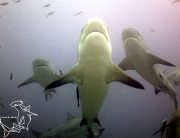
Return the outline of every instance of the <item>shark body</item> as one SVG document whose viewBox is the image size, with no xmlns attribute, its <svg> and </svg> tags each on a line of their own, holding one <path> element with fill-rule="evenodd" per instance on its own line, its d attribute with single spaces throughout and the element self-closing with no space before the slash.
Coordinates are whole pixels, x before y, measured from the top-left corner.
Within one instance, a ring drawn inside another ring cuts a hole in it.
<svg viewBox="0 0 180 138">
<path fill-rule="evenodd" d="M 86 126 L 81 126 L 80 128 L 80 124 L 81 120 L 80 118 L 75 118 L 72 114 L 68 113 L 67 114 L 67 122 L 61 125 L 56 128 L 52 129 L 51 130 L 47 132 L 42 134 L 38 132 L 33 130 L 34 129 L 30 129 L 33 134 L 38 138 L 80 138 L 84 136 L 90 137 L 89 131 L 88 130 Z M 97 125 L 94 125 L 94 130 L 95 128 L 96 133 L 98 133 L 98 136 L 96 138 L 100 137 L 100 136 L 104 130 L 105 129 L 101 129 L 97 128 Z"/>
<path fill-rule="evenodd" d="M 39 84 L 44 88 L 49 84 L 58 79 L 59 77 L 56 73 L 54 68 L 50 62 L 44 59 L 37 59 L 33 61 L 32 66 L 33 71 L 34 75 L 34 76 L 31 77 L 24 82 L 19 85 L 18 88 L 25 85 L 32 83 L 37 83 Z M 45 95 L 45 99 L 47 100 L 48 96 L 48 94 L 51 98 L 52 96 L 51 92 L 55 92 L 55 90 L 53 89 L 48 89 L 44 91 Z"/>
<path fill-rule="evenodd" d="M 143 86 L 138 82 L 132 78 L 111 61 L 111 44 L 107 28 L 105 24 L 102 20 L 97 18 L 94 18 L 89 20 L 84 26 L 82 30 L 79 43 L 78 52 L 79 62 L 71 68 L 68 72 L 63 75 L 56 81 L 46 87 L 47 89 L 57 87 L 69 83 L 75 82 L 78 84 L 79 96 L 81 103 L 82 113 L 83 117 L 80 126 L 87 125 L 88 129 L 92 136 L 96 136 L 93 127 L 93 123 L 101 124 L 98 119 L 98 113 L 102 105 L 108 90 L 109 84 L 110 82 L 117 81 L 133 87 L 143 89 Z"/>
<path fill-rule="evenodd" d="M 155 87 L 155 94 L 157 94 L 162 91 L 163 92 L 168 93 L 175 103 L 175 108 L 177 109 L 176 91 L 165 76 L 164 75 L 161 70 L 158 66 L 157 64 L 161 64 L 169 66 L 174 66 L 174 65 L 152 54 L 148 48 L 144 40 L 141 36 L 136 30 L 132 28 L 128 28 L 128 29 L 123 30 L 122 37 L 126 55 L 126 57 L 120 62 L 119 67 L 124 70 L 136 70 L 137 73 L 144 78 L 144 79 Z"/>
</svg>

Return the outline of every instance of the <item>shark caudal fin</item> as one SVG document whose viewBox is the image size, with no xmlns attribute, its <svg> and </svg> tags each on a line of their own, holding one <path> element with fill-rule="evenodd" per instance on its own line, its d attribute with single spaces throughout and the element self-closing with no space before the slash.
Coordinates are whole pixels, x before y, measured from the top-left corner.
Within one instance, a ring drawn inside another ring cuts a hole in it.
<svg viewBox="0 0 180 138">
<path fill-rule="evenodd" d="M 94 118 L 93 121 L 94 122 L 90 125 L 88 125 L 88 120 L 87 119 L 83 117 L 83 119 L 81 121 L 80 126 L 86 125 L 89 132 L 89 137 L 92 138 L 99 138 L 102 133 L 104 130 L 105 129 L 101 129 L 97 128 L 97 125 L 101 126 L 100 122 L 99 122 L 98 118 Z"/>
<path fill-rule="evenodd" d="M 42 134 L 40 132 L 36 131 L 31 128 L 30 129 L 30 130 L 34 135 L 36 138 L 39 138 Z"/>
<path fill-rule="evenodd" d="M 105 128 L 99 129 L 101 128 L 89 127 L 88 126 L 89 135 L 85 135 L 89 138 L 99 138 L 103 132 Z"/>
</svg>

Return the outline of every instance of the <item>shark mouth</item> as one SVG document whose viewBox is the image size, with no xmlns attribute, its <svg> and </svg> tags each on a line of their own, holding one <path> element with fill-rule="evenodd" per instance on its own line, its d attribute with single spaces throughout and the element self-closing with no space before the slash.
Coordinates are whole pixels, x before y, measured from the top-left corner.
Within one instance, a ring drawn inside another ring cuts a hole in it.
<svg viewBox="0 0 180 138">
<path fill-rule="evenodd" d="M 86 35 L 83 39 L 82 41 L 84 41 L 84 40 L 89 34 L 94 33 L 99 33 L 103 35 L 103 37 L 104 35 L 106 39 L 108 42 L 108 39 L 106 35 L 101 32 L 97 31 L 93 31 L 95 32 L 91 32 Z"/>
<path fill-rule="evenodd" d="M 46 65 L 38 65 L 33 68 L 42 67 L 46 67 Z"/>
</svg>

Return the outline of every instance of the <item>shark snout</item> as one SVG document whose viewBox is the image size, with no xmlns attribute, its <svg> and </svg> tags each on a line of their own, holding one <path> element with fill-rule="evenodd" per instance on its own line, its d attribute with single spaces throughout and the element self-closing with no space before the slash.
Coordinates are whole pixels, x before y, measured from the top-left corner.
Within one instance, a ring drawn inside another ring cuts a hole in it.
<svg viewBox="0 0 180 138">
<path fill-rule="evenodd" d="M 92 18 L 94 19 L 89 19 L 91 20 L 87 21 L 82 30 L 81 35 L 81 37 L 82 43 L 86 37 L 90 34 L 94 32 L 96 32 L 100 33 L 104 35 L 109 42 L 108 30 L 104 22 L 105 21 L 101 21 L 103 20 L 96 18 Z"/>
</svg>

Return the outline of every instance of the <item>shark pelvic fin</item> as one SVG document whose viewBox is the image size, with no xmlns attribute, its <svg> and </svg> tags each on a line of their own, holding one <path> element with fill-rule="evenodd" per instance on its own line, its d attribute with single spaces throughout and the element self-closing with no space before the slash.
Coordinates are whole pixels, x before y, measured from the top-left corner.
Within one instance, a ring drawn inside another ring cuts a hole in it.
<svg viewBox="0 0 180 138">
<path fill-rule="evenodd" d="M 33 75 L 32 77 L 28 79 L 24 82 L 20 84 L 17 88 L 21 87 L 22 86 L 26 85 L 30 83 L 36 83 L 37 82 L 35 77 Z"/>
<path fill-rule="evenodd" d="M 60 77 L 59 78 L 58 80 L 48 85 L 45 89 L 49 89 L 61 86 L 65 84 L 75 82 L 79 84 L 82 84 L 83 82 L 82 71 L 83 73 L 83 67 L 81 64 L 80 66 L 78 62 L 73 68 L 72 68 L 65 74 Z"/>
<path fill-rule="evenodd" d="M 156 96 L 159 92 L 162 92 L 160 91 L 162 90 L 157 87 L 155 87 L 155 92 Z"/>
<path fill-rule="evenodd" d="M 119 64 L 118 66 L 123 70 L 134 70 L 134 67 L 131 63 L 127 57 L 125 57 Z"/>
<path fill-rule="evenodd" d="M 116 65 L 112 63 L 111 66 L 109 66 L 108 70 L 109 68 L 106 78 L 106 82 L 107 84 L 114 81 L 118 81 L 118 82 L 126 84 L 126 85 L 140 89 L 144 89 L 144 87 L 137 81 L 131 77 L 125 72 L 117 66 Z"/>
<path fill-rule="evenodd" d="M 174 67 L 176 66 L 172 64 L 154 55 L 148 52 L 147 53 L 147 58 L 148 56 L 147 60 L 148 58 L 148 63 L 151 67 L 155 64 L 160 64 L 168 66 L 173 66 Z"/>
</svg>

